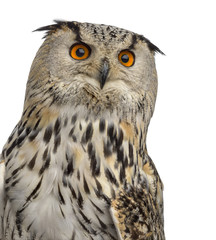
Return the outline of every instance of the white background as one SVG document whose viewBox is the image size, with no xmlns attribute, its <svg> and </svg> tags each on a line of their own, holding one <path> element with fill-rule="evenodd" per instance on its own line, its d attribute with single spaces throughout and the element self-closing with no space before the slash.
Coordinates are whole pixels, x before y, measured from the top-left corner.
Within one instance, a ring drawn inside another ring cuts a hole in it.
<svg viewBox="0 0 216 240">
<path fill-rule="evenodd" d="M 151 122 L 148 135 L 148 148 L 150 155 L 153 159 L 165 185 L 164 197 L 165 205 L 165 230 L 167 240 L 216 239 L 216 156 L 215 152 L 216 124 L 215 106 L 216 102 L 216 63 L 215 59 L 216 49 L 216 8 L 213 0 L 198 1 L 188 0 L 177 1 L 171 0 L 145 1 L 95 0 L 47 1 L 43 0 L 31 1 L 1 1 L 0 6 L 0 122 L 0 147 L 4 144 L 11 131 L 21 116 L 26 83 L 31 63 L 36 52 L 42 42 L 42 33 L 32 33 L 32 30 L 45 25 L 51 24 L 53 19 L 73 20 L 109 24 L 125 28 L 144 35 L 165 52 L 166 56 L 156 55 L 156 60 L 159 78 L 159 87 L 155 113 Z"/>
</svg>

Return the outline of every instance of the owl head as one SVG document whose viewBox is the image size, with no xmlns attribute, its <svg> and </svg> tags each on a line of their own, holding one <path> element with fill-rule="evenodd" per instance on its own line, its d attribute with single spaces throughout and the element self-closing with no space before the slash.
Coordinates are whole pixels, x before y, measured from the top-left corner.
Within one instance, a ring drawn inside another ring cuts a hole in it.
<svg viewBox="0 0 216 240">
<path fill-rule="evenodd" d="M 136 108 L 138 110 L 147 104 L 152 114 L 155 102 L 157 89 L 157 76 L 154 57 L 155 52 L 163 53 L 159 49 L 147 39 L 141 35 L 119 28 L 112 26 L 86 23 L 55 21 L 55 24 L 43 27 L 35 31 L 46 31 L 45 40 L 36 55 L 31 68 L 27 85 L 25 105 L 30 105 L 40 104 L 49 105 L 71 105 L 75 106 L 82 105 L 86 107 L 91 111 L 99 113 L 107 110 L 111 111 L 123 109 L 127 110 Z"/>
</svg>

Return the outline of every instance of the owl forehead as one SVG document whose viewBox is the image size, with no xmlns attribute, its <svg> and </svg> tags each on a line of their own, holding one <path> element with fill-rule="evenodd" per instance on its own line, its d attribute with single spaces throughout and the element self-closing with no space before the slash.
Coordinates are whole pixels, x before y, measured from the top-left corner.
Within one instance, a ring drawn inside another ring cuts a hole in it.
<svg viewBox="0 0 216 240">
<path fill-rule="evenodd" d="M 106 45 L 114 44 L 115 43 L 119 44 L 120 43 L 131 43 L 132 38 L 136 35 L 135 34 L 127 30 L 109 25 L 100 24 L 80 23 L 82 24 L 78 24 L 79 28 L 79 37 L 82 39 L 86 39 L 91 40 L 98 43 L 102 43 Z"/>
</svg>

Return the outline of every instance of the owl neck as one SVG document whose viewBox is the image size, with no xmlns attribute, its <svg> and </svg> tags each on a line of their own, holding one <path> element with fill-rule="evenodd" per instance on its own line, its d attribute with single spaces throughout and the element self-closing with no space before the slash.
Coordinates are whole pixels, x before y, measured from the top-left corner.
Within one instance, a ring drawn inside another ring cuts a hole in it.
<svg viewBox="0 0 216 240">
<path fill-rule="evenodd" d="M 26 127 L 29 127 L 33 129 L 42 129 L 46 128 L 50 125 L 54 125 L 58 118 L 61 120 L 61 125 L 63 126 L 69 124 L 73 125 L 76 118 L 76 124 L 84 125 L 81 128 L 86 128 L 89 122 L 95 123 L 98 128 L 100 127 L 100 122 L 105 121 L 106 125 L 116 125 L 116 127 L 121 126 L 127 134 L 127 139 L 130 139 L 132 136 L 141 137 L 142 145 L 145 146 L 146 138 L 147 131 L 151 115 L 145 113 L 149 112 L 144 109 L 135 109 L 127 108 L 129 109 L 120 108 L 122 109 L 117 108 L 112 110 L 100 111 L 97 109 L 91 110 L 86 107 L 80 106 L 75 107 L 70 105 L 61 106 L 53 104 L 48 107 L 43 104 L 39 104 L 31 106 L 25 106 L 21 122 L 25 123 Z M 131 139 L 131 141 L 135 142 L 135 139 Z"/>
</svg>

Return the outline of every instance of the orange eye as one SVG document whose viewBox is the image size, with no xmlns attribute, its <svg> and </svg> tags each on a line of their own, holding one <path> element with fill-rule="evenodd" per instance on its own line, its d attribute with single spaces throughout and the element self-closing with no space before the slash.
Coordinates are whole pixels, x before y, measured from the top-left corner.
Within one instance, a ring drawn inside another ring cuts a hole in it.
<svg viewBox="0 0 216 240">
<path fill-rule="evenodd" d="M 85 44 L 81 43 L 77 43 L 73 45 L 72 46 L 70 50 L 70 53 L 71 57 L 77 60 L 82 60 L 87 59 L 90 55 L 91 51 L 90 47 Z"/>
<path fill-rule="evenodd" d="M 128 50 L 123 50 L 123 52 L 122 50 L 118 56 L 118 58 L 121 64 L 127 67 L 131 67 L 134 63 L 135 61 L 135 57 L 134 53 Z"/>
</svg>

